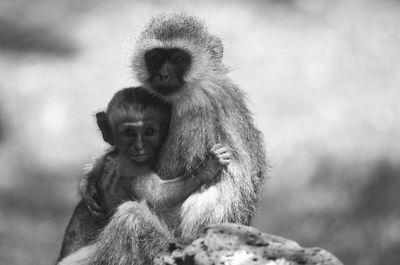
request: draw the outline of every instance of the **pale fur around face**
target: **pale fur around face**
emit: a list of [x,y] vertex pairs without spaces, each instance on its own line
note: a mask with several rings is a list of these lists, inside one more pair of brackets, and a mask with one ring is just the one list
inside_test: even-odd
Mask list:
[[[153,18],[140,36],[136,46],[136,51],[132,59],[132,66],[137,78],[142,85],[154,93],[157,94],[152,88],[148,81],[150,77],[148,73],[145,61],[145,53],[155,48],[178,48],[190,54],[192,59],[190,69],[184,74],[184,85],[180,90],[186,92],[201,81],[213,79],[218,75],[223,75],[227,73],[227,69],[222,63],[223,47],[219,38],[209,34],[204,23],[196,18],[180,13],[169,14]],[[160,96],[169,102],[174,103],[179,99],[181,93],[174,93],[176,94],[165,96]],[[171,31],[172,36],[166,36],[168,31]]]
[[[252,116],[247,107],[243,92],[227,78],[227,71],[222,62],[222,46],[219,39],[209,34],[206,28],[196,20],[180,15],[176,16],[156,18],[145,30],[139,39],[137,50],[133,60],[133,67],[139,80],[145,88],[156,94],[147,81],[149,77],[144,60],[144,53],[153,48],[180,48],[188,52],[192,57],[193,62],[190,69],[184,77],[185,84],[176,94],[165,97],[160,96],[172,104],[172,114],[169,133],[160,155],[157,171],[160,175],[166,178],[171,178],[184,174],[190,174],[206,159],[206,155],[212,145],[218,142],[227,147],[231,154],[231,164],[222,174],[219,181],[215,185],[206,186],[198,192],[191,195],[181,206],[181,216],[182,220],[180,228],[184,238],[190,238],[196,235],[198,231],[210,224],[225,222],[235,222],[247,224],[255,211],[255,205],[261,191],[267,167],[263,142],[261,133],[254,126]],[[180,36],[178,31],[173,28],[180,28],[189,35]],[[221,46],[209,47],[217,44]],[[170,31],[172,36],[167,36]],[[175,27],[170,26],[175,23]]]

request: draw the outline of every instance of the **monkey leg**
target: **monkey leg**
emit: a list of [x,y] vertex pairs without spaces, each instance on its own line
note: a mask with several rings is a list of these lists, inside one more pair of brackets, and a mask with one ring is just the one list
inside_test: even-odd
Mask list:
[[89,264],[91,258],[95,250],[95,244],[90,244],[92,245],[85,246],[64,258],[63,260],[56,264],[59,265],[85,265]]
[[119,206],[115,214],[112,218],[109,224],[105,227],[96,243],[96,248],[89,264],[104,265],[109,264],[128,265],[151,264],[155,256],[167,248],[173,240],[165,225],[161,223],[158,217],[151,212],[146,203],[140,202],[128,201]]
[[92,213],[86,205],[85,201],[81,201],[75,208],[72,216],[65,231],[62,246],[57,262],[58,262],[70,254],[76,251],[84,246],[91,244],[97,237],[99,233],[107,223],[108,221],[104,219],[99,218]]

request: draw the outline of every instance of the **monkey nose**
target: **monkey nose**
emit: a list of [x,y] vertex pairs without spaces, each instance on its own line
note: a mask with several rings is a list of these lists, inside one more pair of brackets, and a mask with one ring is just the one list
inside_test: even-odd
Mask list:
[[162,81],[167,81],[169,79],[169,75],[165,75],[159,74],[159,80]]
[[134,149],[136,152],[140,152],[144,150],[143,145],[136,145],[135,144]]

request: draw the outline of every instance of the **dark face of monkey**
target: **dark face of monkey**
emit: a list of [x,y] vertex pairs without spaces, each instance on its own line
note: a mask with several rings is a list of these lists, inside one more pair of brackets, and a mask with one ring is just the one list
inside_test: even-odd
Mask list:
[[96,119],[104,140],[115,147],[120,153],[133,162],[139,163],[143,163],[156,156],[159,152],[168,132],[171,110],[170,105],[149,94],[139,87],[133,87],[120,90],[114,96],[109,103],[106,112],[102,111],[96,114]]
[[159,93],[164,96],[172,94],[176,92],[181,88],[184,83],[184,75],[189,69],[191,65],[191,56],[186,52],[180,49],[171,49],[155,48],[145,53],[145,61],[148,73],[149,73],[149,81],[153,88]]
[[145,111],[142,113],[133,113],[128,117],[114,124],[113,135],[114,133],[114,142],[117,149],[132,161],[138,163],[142,163],[146,162],[153,157],[158,154],[164,139],[166,135],[166,131],[161,124],[159,119],[160,115],[154,110],[150,109]]

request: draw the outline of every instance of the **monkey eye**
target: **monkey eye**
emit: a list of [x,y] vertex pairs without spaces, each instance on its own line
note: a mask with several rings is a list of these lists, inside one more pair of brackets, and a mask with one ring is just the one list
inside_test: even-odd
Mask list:
[[125,130],[124,128],[123,134],[127,137],[132,137],[136,135],[135,131],[131,128],[126,128]]
[[163,59],[161,55],[153,55],[151,58],[151,59],[153,63],[157,63],[157,64],[161,63]]
[[155,129],[150,127],[151,128],[147,128],[144,132],[144,135],[147,136],[153,136],[155,133]]
[[175,56],[173,59],[173,63],[176,64],[182,64],[184,62],[184,58],[181,56]]

